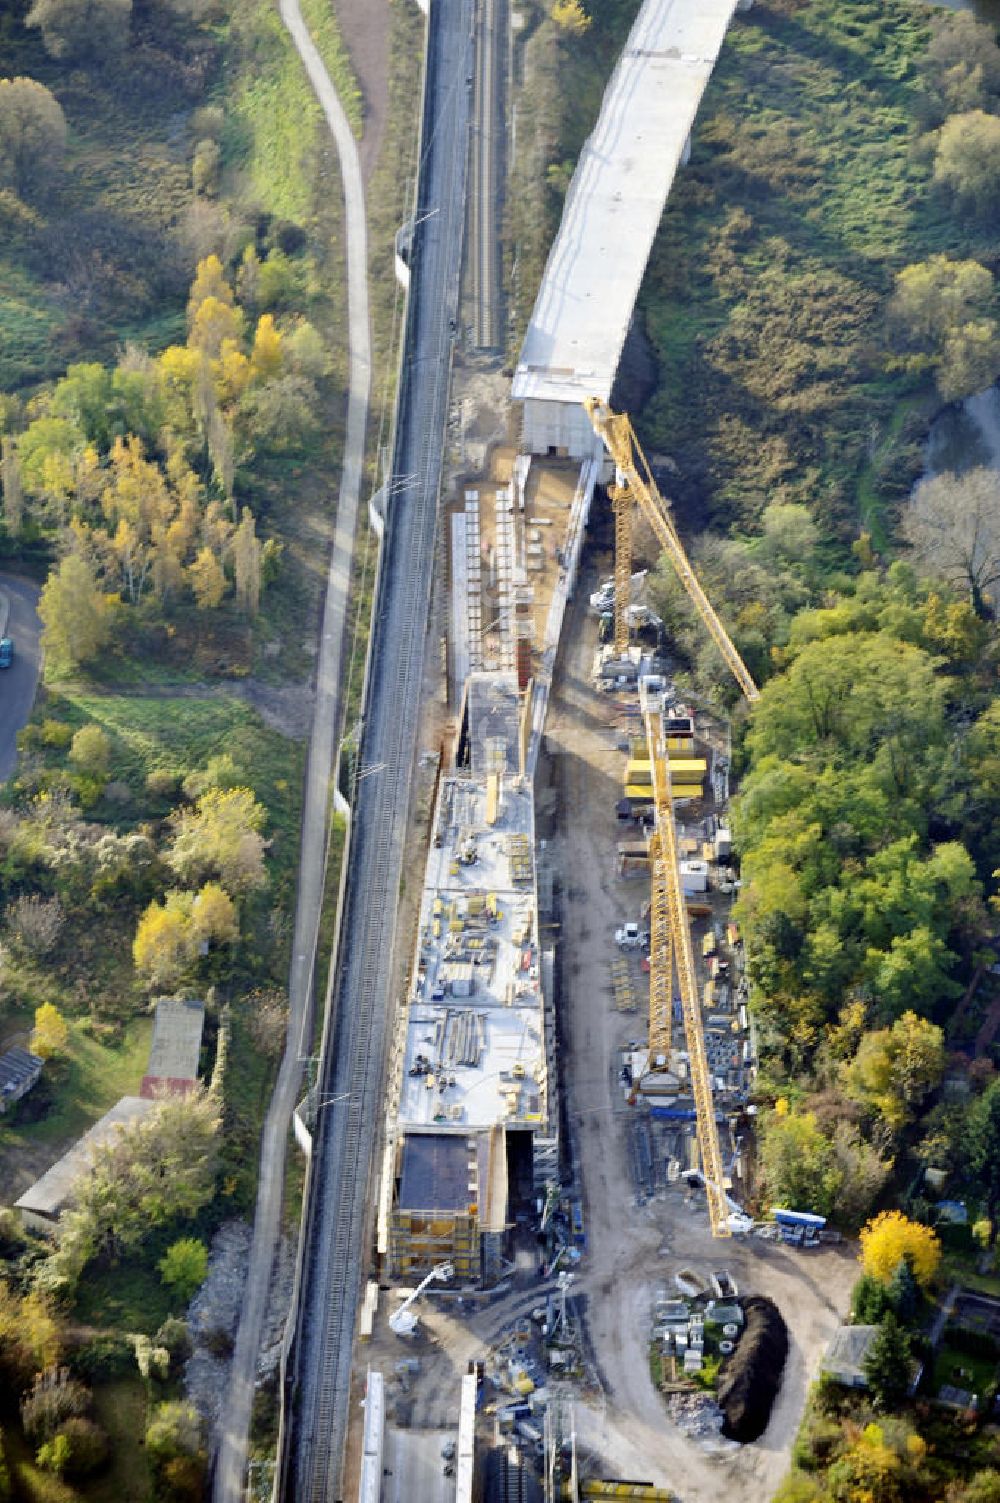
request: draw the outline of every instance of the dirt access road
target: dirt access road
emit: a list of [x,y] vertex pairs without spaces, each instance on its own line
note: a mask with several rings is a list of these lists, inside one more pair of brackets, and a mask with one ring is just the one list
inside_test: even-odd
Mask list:
[[[561,951],[562,1088],[567,1091],[570,1147],[581,1173],[589,1243],[575,1291],[586,1297],[589,1331],[605,1401],[578,1406],[578,1428],[584,1442],[604,1455],[615,1476],[637,1475],[673,1489],[683,1503],[715,1503],[724,1484],[744,1503],[766,1503],[784,1473],[808,1386],[831,1334],[841,1320],[857,1270],[854,1247],[799,1253],[754,1239],[712,1240],[702,1197],[677,1188],[637,1208],[626,1156],[627,1108],[613,1079],[612,1056],[618,1044],[644,1034],[643,1014],[622,1015],[613,1011],[609,969],[615,924],[636,917],[646,889],[642,880],[620,881],[614,872],[617,832],[614,805],[620,793],[624,756],[615,746],[612,704],[589,684],[598,624],[587,608],[587,596],[610,570],[610,560],[590,553],[565,629],[545,738],[546,750],[538,786],[539,809],[551,809],[550,848],[562,888]],[[723,1266],[733,1271],[742,1293],[765,1293],[776,1301],[789,1327],[790,1351],[781,1392],[768,1429],[758,1444],[734,1450],[724,1444],[711,1454],[672,1425],[649,1375],[647,1344],[654,1290],[686,1264],[706,1271]]]

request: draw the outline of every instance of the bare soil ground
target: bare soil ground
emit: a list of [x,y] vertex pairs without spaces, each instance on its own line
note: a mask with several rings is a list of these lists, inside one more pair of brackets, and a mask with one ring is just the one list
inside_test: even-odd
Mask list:
[[[598,631],[586,601],[600,574],[593,558],[569,613],[546,733],[547,769],[556,795],[551,854],[562,881],[561,975],[562,1087],[567,1092],[570,1147],[580,1171],[587,1215],[588,1249],[575,1290],[585,1296],[590,1337],[604,1399],[579,1405],[578,1426],[582,1438],[603,1455],[615,1476],[631,1457],[631,1471],[674,1490],[685,1503],[715,1503],[723,1477],[743,1503],[765,1503],[784,1473],[808,1386],[831,1334],[842,1318],[857,1269],[853,1247],[801,1253],[753,1239],[713,1240],[702,1197],[677,1187],[638,1209],[628,1168],[625,1133],[628,1112],[613,1076],[613,1053],[626,1039],[643,1037],[644,1018],[616,1013],[612,1007],[609,969],[615,924],[636,915],[643,883],[619,881],[615,873],[616,824],[614,807],[621,781],[622,753],[615,748],[611,704],[588,682]],[[737,1449],[715,1443],[715,1454],[687,1438],[671,1423],[649,1373],[647,1349],[653,1293],[684,1266],[731,1269],[743,1293],[766,1293],[776,1301],[789,1327],[790,1350],[783,1383],[769,1428],[758,1444]]]
[[375,168],[385,127],[387,109],[390,17],[388,0],[336,0],[335,8],[338,23],[350,56],[352,67],[362,95],[363,107],[363,132],[359,150],[363,177],[367,184]]

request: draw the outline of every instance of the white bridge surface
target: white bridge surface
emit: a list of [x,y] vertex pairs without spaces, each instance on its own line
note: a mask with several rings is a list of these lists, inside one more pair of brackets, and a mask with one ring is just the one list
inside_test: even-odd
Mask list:
[[736,6],[736,0],[645,0],[604,95],[600,117],[581,154],[524,341],[512,388],[513,400],[579,404],[588,395],[608,399],[647,260],[678,165],[682,160],[699,105]]

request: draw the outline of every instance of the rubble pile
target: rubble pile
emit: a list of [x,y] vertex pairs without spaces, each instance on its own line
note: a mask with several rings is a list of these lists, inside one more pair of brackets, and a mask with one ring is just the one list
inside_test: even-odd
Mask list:
[[207,1278],[189,1306],[188,1323],[194,1349],[185,1369],[184,1380],[185,1392],[214,1433],[227,1383],[232,1350],[244,1297],[252,1234],[249,1226],[239,1220],[223,1223],[212,1240]]
[[724,1416],[713,1396],[706,1393],[675,1393],[667,1397],[667,1407],[672,1419],[683,1434],[693,1439],[705,1439],[717,1437],[723,1428]]

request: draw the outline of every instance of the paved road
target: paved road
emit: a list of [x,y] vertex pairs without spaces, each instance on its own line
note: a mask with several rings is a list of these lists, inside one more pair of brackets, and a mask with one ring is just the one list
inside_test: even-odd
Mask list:
[[281,0],[280,12],[301,57],[335,139],[344,189],[346,214],[350,369],[345,447],[322,627],[314,717],[306,767],[298,890],[289,985],[290,1013],[286,1049],[263,1131],[260,1176],[249,1275],[222,1421],[213,1488],[214,1503],[238,1503],[242,1499],[255,1374],[278,1234],[290,1117],[300,1090],[304,1057],[310,1053],[313,1030],[313,979],[326,864],[332,770],[342,716],[343,655],[369,397],[371,357],[368,300],[365,204],[357,145],[333,85],[302,20],[298,0]]
[[464,213],[469,107],[467,79],[472,65],[472,0],[437,0],[430,11],[423,136],[404,362],[399,398],[380,586],[372,643],[339,955],[329,1003],[328,1038],[321,1079],[324,1100],[315,1149],[296,1333],[287,1371],[286,1428],[278,1495],[295,1503],[328,1503],[340,1497],[349,1411],[353,1337],[359,1293],[370,1247],[372,1158],[382,1112],[392,961],[432,578],[437,507],[448,404],[451,341],[457,315]]
[[499,350],[504,342],[501,317],[500,246],[502,155],[505,138],[503,91],[505,72],[507,23],[506,0],[481,0],[476,35],[473,93],[474,126],[470,168],[468,261],[473,297],[473,346],[486,350]]
[[16,733],[26,724],[34,702],[41,662],[40,639],[41,624],[36,613],[39,590],[35,584],[18,576],[2,574],[0,578],[0,634],[10,635],[15,641],[14,659],[10,670],[0,670],[0,783],[12,777],[17,761]]

